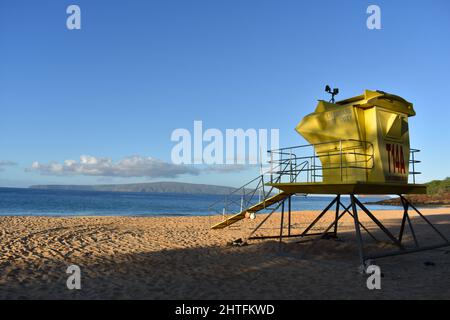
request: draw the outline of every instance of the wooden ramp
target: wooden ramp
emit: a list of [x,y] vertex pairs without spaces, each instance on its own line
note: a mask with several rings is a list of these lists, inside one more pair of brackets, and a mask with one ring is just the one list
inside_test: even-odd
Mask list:
[[285,192],[281,192],[260,202],[248,208],[213,226],[211,229],[222,229],[231,225],[245,218],[246,213],[255,213],[264,209],[268,207],[273,204],[277,203],[285,199],[292,194]]

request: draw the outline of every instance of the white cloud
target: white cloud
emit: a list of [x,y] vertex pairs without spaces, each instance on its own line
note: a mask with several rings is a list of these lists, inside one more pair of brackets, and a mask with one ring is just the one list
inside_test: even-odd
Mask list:
[[13,166],[17,165],[17,163],[12,161],[4,160],[0,160],[0,171],[3,171],[3,168],[7,166]]
[[138,155],[127,157],[117,162],[113,162],[110,158],[99,158],[86,155],[82,155],[79,161],[71,160],[66,160],[62,163],[52,162],[48,164],[43,164],[36,161],[32,163],[31,169],[26,170],[39,172],[44,175],[54,175],[58,176],[77,175],[93,176],[112,177],[128,177],[173,178],[185,174],[198,175],[200,171],[192,166],[171,164],[151,157],[143,157]]
[[17,163],[12,161],[4,160],[0,160],[0,166],[10,166],[17,165]]
[[77,175],[86,176],[113,177],[122,177],[175,178],[183,174],[198,175],[201,173],[228,173],[244,171],[250,166],[242,165],[178,165],[150,157],[145,157],[137,155],[126,157],[116,163],[111,158],[100,158],[83,154],[78,161],[74,160],[66,160],[61,163],[56,162],[42,163],[36,161],[32,163],[31,168],[26,169],[27,172],[38,172],[43,175],[58,176],[73,176]]

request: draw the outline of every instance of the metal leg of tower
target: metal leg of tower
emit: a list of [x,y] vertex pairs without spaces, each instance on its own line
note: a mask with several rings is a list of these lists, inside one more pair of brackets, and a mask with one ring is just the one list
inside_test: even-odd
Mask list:
[[340,199],[340,195],[337,195],[336,209],[335,212],[335,220],[336,222],[334,226],[334,236],[337,237],[338,227],[337,219],[338,219],[340,207],[341,204]]
[[336,196],[330,203],[316,218],[303,232],[302,235],[305,236],[311,228],[313,228],[316,223],[325,215],[328,211],[338,200],[339,196]]
[[368,209],[353,195],[351,195],[352,198],[356,205],[360,208],[368,215],[371,220],[375,222],[380,229],[392,240],[392,242],[401,248],[402,246],[398,239],[382,224]]
[[358,249],[361,265],[361,267],[365,269],[365,257],[364,253],[363,242],[361,234],[359,221],[358,216],[355,196],[352,194],[350,195],[351,199],[352,211],[354,220],[355,230]]

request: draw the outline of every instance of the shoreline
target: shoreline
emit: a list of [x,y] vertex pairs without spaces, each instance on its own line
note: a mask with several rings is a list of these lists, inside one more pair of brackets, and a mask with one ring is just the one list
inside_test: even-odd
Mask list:
[[[450,193],[446,192],[442,192],[442,193],[415,195],[414,194],[405,196],[408,200],[416,206],[426,207],[427,206],[433,206],[431,207],[437,206],[450,207]],[[393,197],[395,198],[385,199],[380,201],[376,201],[366,202],[366,204],[375,205],[395,205],[400,206],[402,205],[401,201],[399,197]]]
[[[98,217],[113,218],[164,218],[191,217],[195,218],[216,217],[222,217],[222,214],[184,214],[162,213],[137,214],[135,215],[129,214],[125,215],[115,214],[117,215],[109,214],[80,214],[82,215],[74,214],[4,214],[0,213],[0,218],[5,217],[26,217],[49,218],[94,218]],[[416,206],[421,212],[425,210],[427,214],[439,214],[439,212],[450,213],[450,205],[444,205],[440,206],[436,205],[420,205]],[[402,209],[390,208],[388,207],[398,207],[397,205],[389,204],[376,204],[387,208],[371,210],[371,212],[378,214],[381,213],[393,213],[397,214],[404,211]],[[301,214],[320,213],[322,210],[293,210],[292,213]],[[258,216],[264,216],[268,213],[257,213]],[[372,205],[376,203],[362,203],[365,205]],[[230,216],[233,214],[226,214],[226,216]],[[277,211],[274,213],[279,213],[282,211]],[[411,211],[414,210],[410,208]]]

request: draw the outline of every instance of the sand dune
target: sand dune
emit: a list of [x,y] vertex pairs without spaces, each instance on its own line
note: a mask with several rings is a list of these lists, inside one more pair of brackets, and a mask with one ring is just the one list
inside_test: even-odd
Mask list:
[[[339,224],[340,236],[338,240],[321,240],[311,247],[309,243],[300,244],[286,241],[280,245],[277,240],[254,241],[249,246],[235,247],[225,245],[236,238],[244,238],[264,216],[260,215],[254,220],[245,220],[236,226],[223,230],[209,230],[210,225],[220,221],[221,217],[81,217],[67,218],[33,217],[0,217],[0,299],[110,299],[348,299],[450,298],[450,247],[412,254],[387,258],[374,261],[383,270],[382,289],[371,291],[366,288],[366,277],[358,272],[359,262],[353,234],[353,221],[347,217]],[[423,209],[434,223],[450,238],[450,209]],[[66,287],[66,268],[73,263],[81,267],[83,289],[70,291]],[[393,232],[397,232],[402,211],[379,211],[375,214],[387,224]],[[295,212],[292,217],[293,233],[302,230],[318,212]],[[426,225],[413,216],[420,243],[435,243],[439,241]],[[278,234],[280,221],[278,214],[261,230],[261,234]],[[392,250],[392,246],[384,242],[376,243],[365,235],[368,251]],[[374,224],[361,214],[362,222],[379,238],[384,239]],[[317,231],[330,223],[333,215],[331,212],[318,227]],[[411,243],[411,237],[408,233],[405,240]]]

